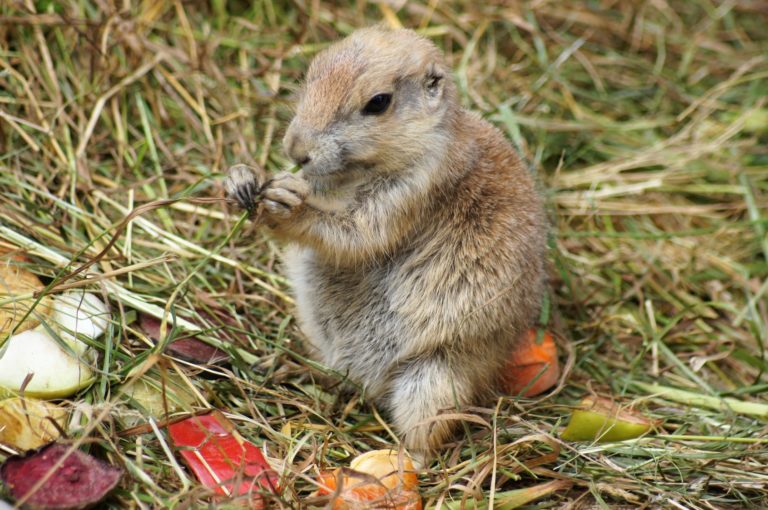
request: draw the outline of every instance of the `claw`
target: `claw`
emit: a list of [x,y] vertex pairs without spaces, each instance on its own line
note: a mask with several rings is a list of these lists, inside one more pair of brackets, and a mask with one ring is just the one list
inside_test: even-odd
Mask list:
[[257,204],[262,188],[259,182],[257,172],[249,166],[242,164],[238,164],[229,168],[225,183],[225,190],[228,199],[233,200],[243,209],[251,212]]

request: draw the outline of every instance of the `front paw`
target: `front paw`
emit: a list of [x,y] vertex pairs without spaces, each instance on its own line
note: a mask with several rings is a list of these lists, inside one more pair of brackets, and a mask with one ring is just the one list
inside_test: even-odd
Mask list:
[[258,170],[243,164],[238,164],[229,168],[224,184],[227,198],[231,201],[235,202],[239,207],[252,213],[256,207],[262,191],[263,175]]
[[303,207],[310,190],[306,180],[288,172],[281,172],[269,181],[265,186],[262,192],[264,199],[264,207],[267,214],[272,218],[273,222],[282,222],[295,217]]

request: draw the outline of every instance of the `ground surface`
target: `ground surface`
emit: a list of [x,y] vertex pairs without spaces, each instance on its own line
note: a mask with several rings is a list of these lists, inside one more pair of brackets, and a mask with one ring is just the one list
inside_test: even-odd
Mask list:
[[[193,202],[197,197],[222,197],[221,173],[233,162],[259,163],[272,172],[288,166],[278,144],[290,113],[289,99],[314,52],[355,28],[381,21],[417,28],[446,50],[465,104],[502,128],[536,170],[546,188],[553,227],[551,246],[552,324],[570,343],[562,351],[569,374],[559,393],[542,401],[503,399],[475,412],[486,425],[472,423],[419,480],[427,507],[564,478],[573,484],[538,502],[535,508],[768,508],[768,446],[765,408],[750,416],[720,397],[767,404],[768,284],[768,5],[758,1],[410,2],[406,5],[307,1],[111,2],[10,0],[0,6],[0,227],[7,227],[71,260],[66,268],[40,250],[32,250],[30,268],[55,284],[119,237],[91,267],[68,280],[105,294],[108,280],[134,292],[140,301],[109,299],[117,320],[99,347],[98,381],[66,404],[76,411],[72,437],[90,436],[91,450],[125,467],[128,474],[109,503],[122,508],[191,508],[207,502],[207,493],[188,481],[166,456],[162,431],[126,434],[127,427],[147,422],[115,389],[138,372],[154,382],[183,369],[196,393],[191,409],[216,407],[227,411],[246,437],[262,446],[282,474],[285,495],[275,506],[304,507],[316,470],[345,464],[356,453],[397,444],[383,417],[358,396],[339,398],[314,386],[291,315],[290,287],[280,274],[277,246],[253,228],[228,239],[237,218],[221,201]],[[234,342],[233,363],[204,378],[195,367],[154,354],[136,319],[149,304],[165,308],[170,321],[185,319],[204,327],[210,341]],[[595,444],[561,442],[557,437],[573,406],[586,394],[602,395],[660,421],[654,431],[636,442]],[[149,206],[129,224],[121,221],[130,210],[163,198],[185,198],[164,207]],[[675,401],[648,384],[690,391],[703,398]],[[165,341],[184,333],[182,328],[167,328]],[[17,246],[5,229],[0,244]]]

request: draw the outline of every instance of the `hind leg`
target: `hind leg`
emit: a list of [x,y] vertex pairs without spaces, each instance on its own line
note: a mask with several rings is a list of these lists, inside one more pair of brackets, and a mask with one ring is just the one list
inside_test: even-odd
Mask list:
[[411,453],[423,458],[427,458],[453,436],[459,421],[442,419],[438,416],[443,411],[451,411],[473,402],[478,392],[479,381],[472,377],[466,366],[460,370],[444,357],[436,356],[428,358],[416,360],[408,364],[392,381],[392,389],[388,403],[390,412],[396,427],[405,436],[405,444]]

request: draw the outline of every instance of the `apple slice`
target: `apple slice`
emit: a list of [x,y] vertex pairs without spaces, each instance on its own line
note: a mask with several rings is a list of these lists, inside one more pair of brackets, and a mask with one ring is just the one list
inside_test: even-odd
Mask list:
[[400,457],[397,450],[385,450],[373,450],[365,453],[358,456],[350,462],[350,469],[371,475],[379,479],[383,485],[389,489],[394,489],[400,487],[410,490],[416,488],[418,483],[416,471],[410,458],[407,454],[403,454],[401,467]]
[[651,420],[634,412],[620,408],[618,404],[608,399],[602,398],[586,397],[580,402],[580,407],[574,410],[568,424],[562,433],[561,438],[568,441],[591,441],[604,442],[621,441],[638,437],[649,431],[655,423]]
[[97,339],[106,329],[111,315],[105,304],[94,294],[80,291],[71,291],[55,297],[53,303],[53,317],[54,327],[61,338],[79,355],[83,354],[89,346],[78,337],[83,336],[92,339]]
[[0,397],[19,393],[27,377],[32,374],[24,390],[25,396],[46,399],[52,399],[70,396],[93,382],[92,373],[88,365],[66,353],[48,333],[39,329],[34,329],[12,336],[0,350]]
[[191,412],[196,400],[196,396],[181,376],[174,373],[159,374],[154,371],[150,371],[134,382],[124,384],[119,387],[118,393],[124,393],[125,400],[144,417],[152,417],[156,419],[162,419],[166,417],[166,413],[174,413],[180,411]]
[[0,346],[14,330],[18,333],[34,328],[40,323],[40,319],[48,317],[51,313],[51,298],[47,296],[43,297],[39,302],[33,296],[34,292],[42,290],[44,286],[37,276],[19,266],[17,262],[0,259]]
[[61,430],[65,428],[67,413],[65,409],[49,402],[30,398],[15,397],[0,401],[0,442],[23,451],[39,447],[58,438]]

